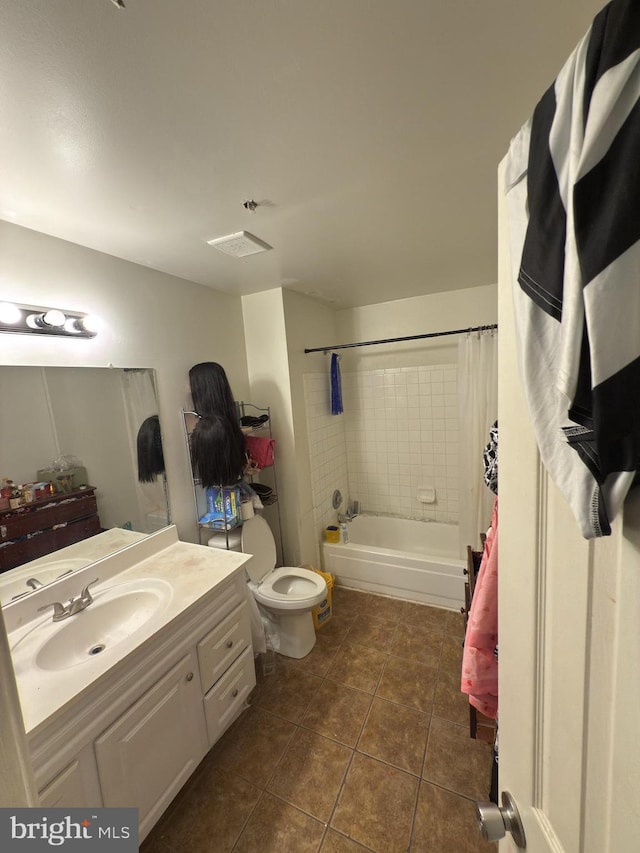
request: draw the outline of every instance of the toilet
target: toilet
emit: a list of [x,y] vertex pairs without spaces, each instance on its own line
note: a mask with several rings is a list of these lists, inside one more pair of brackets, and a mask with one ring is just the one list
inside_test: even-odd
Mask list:
[[311,611],[327,598],[327,584],[322,576],[307,569],[292,567],[275,568],[276,560],[275,542],[269,526],[263,517],[256,515],[243,523],[241,534],[241,550],[252,555],[245,567],[249,578],[248,585],[256,601],[266,614],[279,636],[279,653],[290,658],[301,658],[307,655],[315,645],[316,637]]

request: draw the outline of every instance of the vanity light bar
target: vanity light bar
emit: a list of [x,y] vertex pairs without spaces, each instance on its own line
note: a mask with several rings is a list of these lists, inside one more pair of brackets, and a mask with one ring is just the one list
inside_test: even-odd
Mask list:
[[97,327],[95,319],[89,315],[79,312],[16,303],[0,302],[0,332],[57,336],[76,338],[94,338],[97,333]]

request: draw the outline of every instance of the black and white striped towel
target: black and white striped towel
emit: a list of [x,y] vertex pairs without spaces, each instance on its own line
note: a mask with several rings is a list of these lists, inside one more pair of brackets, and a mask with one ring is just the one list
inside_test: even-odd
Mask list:
[[542,460],[567,499],[587,539],[607,534],[640,466],[640,1],[614,0],[602,10],[535,109],[534,115],[512,142],[505,170],[516,318],[522,374]]

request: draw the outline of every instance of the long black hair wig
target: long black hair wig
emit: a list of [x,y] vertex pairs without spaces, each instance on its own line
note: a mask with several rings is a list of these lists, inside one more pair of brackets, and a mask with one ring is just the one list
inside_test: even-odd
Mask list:
[[164,474],[165,470],[160,428],[159,415],[153,415],[144,420],[139,429],[137,437],[138,480],[142,483],[155,482],[159,474]]
[[237,482],[242,477],[246,463],[244,448],[240,448],[235,440],[227,418],[223,415],[215,414],[199,420],[190,437],[190,446],[194,475],[200,479],[202,486],[206,488],[215,486],[230,485]]
[[238,481],[243,475],[246,462],[245,439],[240,427],[235,401],[225,371],[219,363],[205,362],[194,365],[189,372],[189,378],[193,405],[200,418],[191,436],[190,444],[192,463],[195,476],[199,477],[204,487],[228,485]]
[[233,423],[238,423],[238,417],[233,395],[225,372],[220,364],[213,362],[205,362],[194,365],[189,372],[189,377],[192,400],[196,412],[202,417],[208,417],[214,414],[224,415]]

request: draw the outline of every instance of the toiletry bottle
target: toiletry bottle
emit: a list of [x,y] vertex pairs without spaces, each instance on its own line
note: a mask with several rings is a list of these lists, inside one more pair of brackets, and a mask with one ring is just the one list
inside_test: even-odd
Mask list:
[[341,540],[343,544],[349,543],[349,535],[348,526],[346,522],[342,522],[340,525]]

